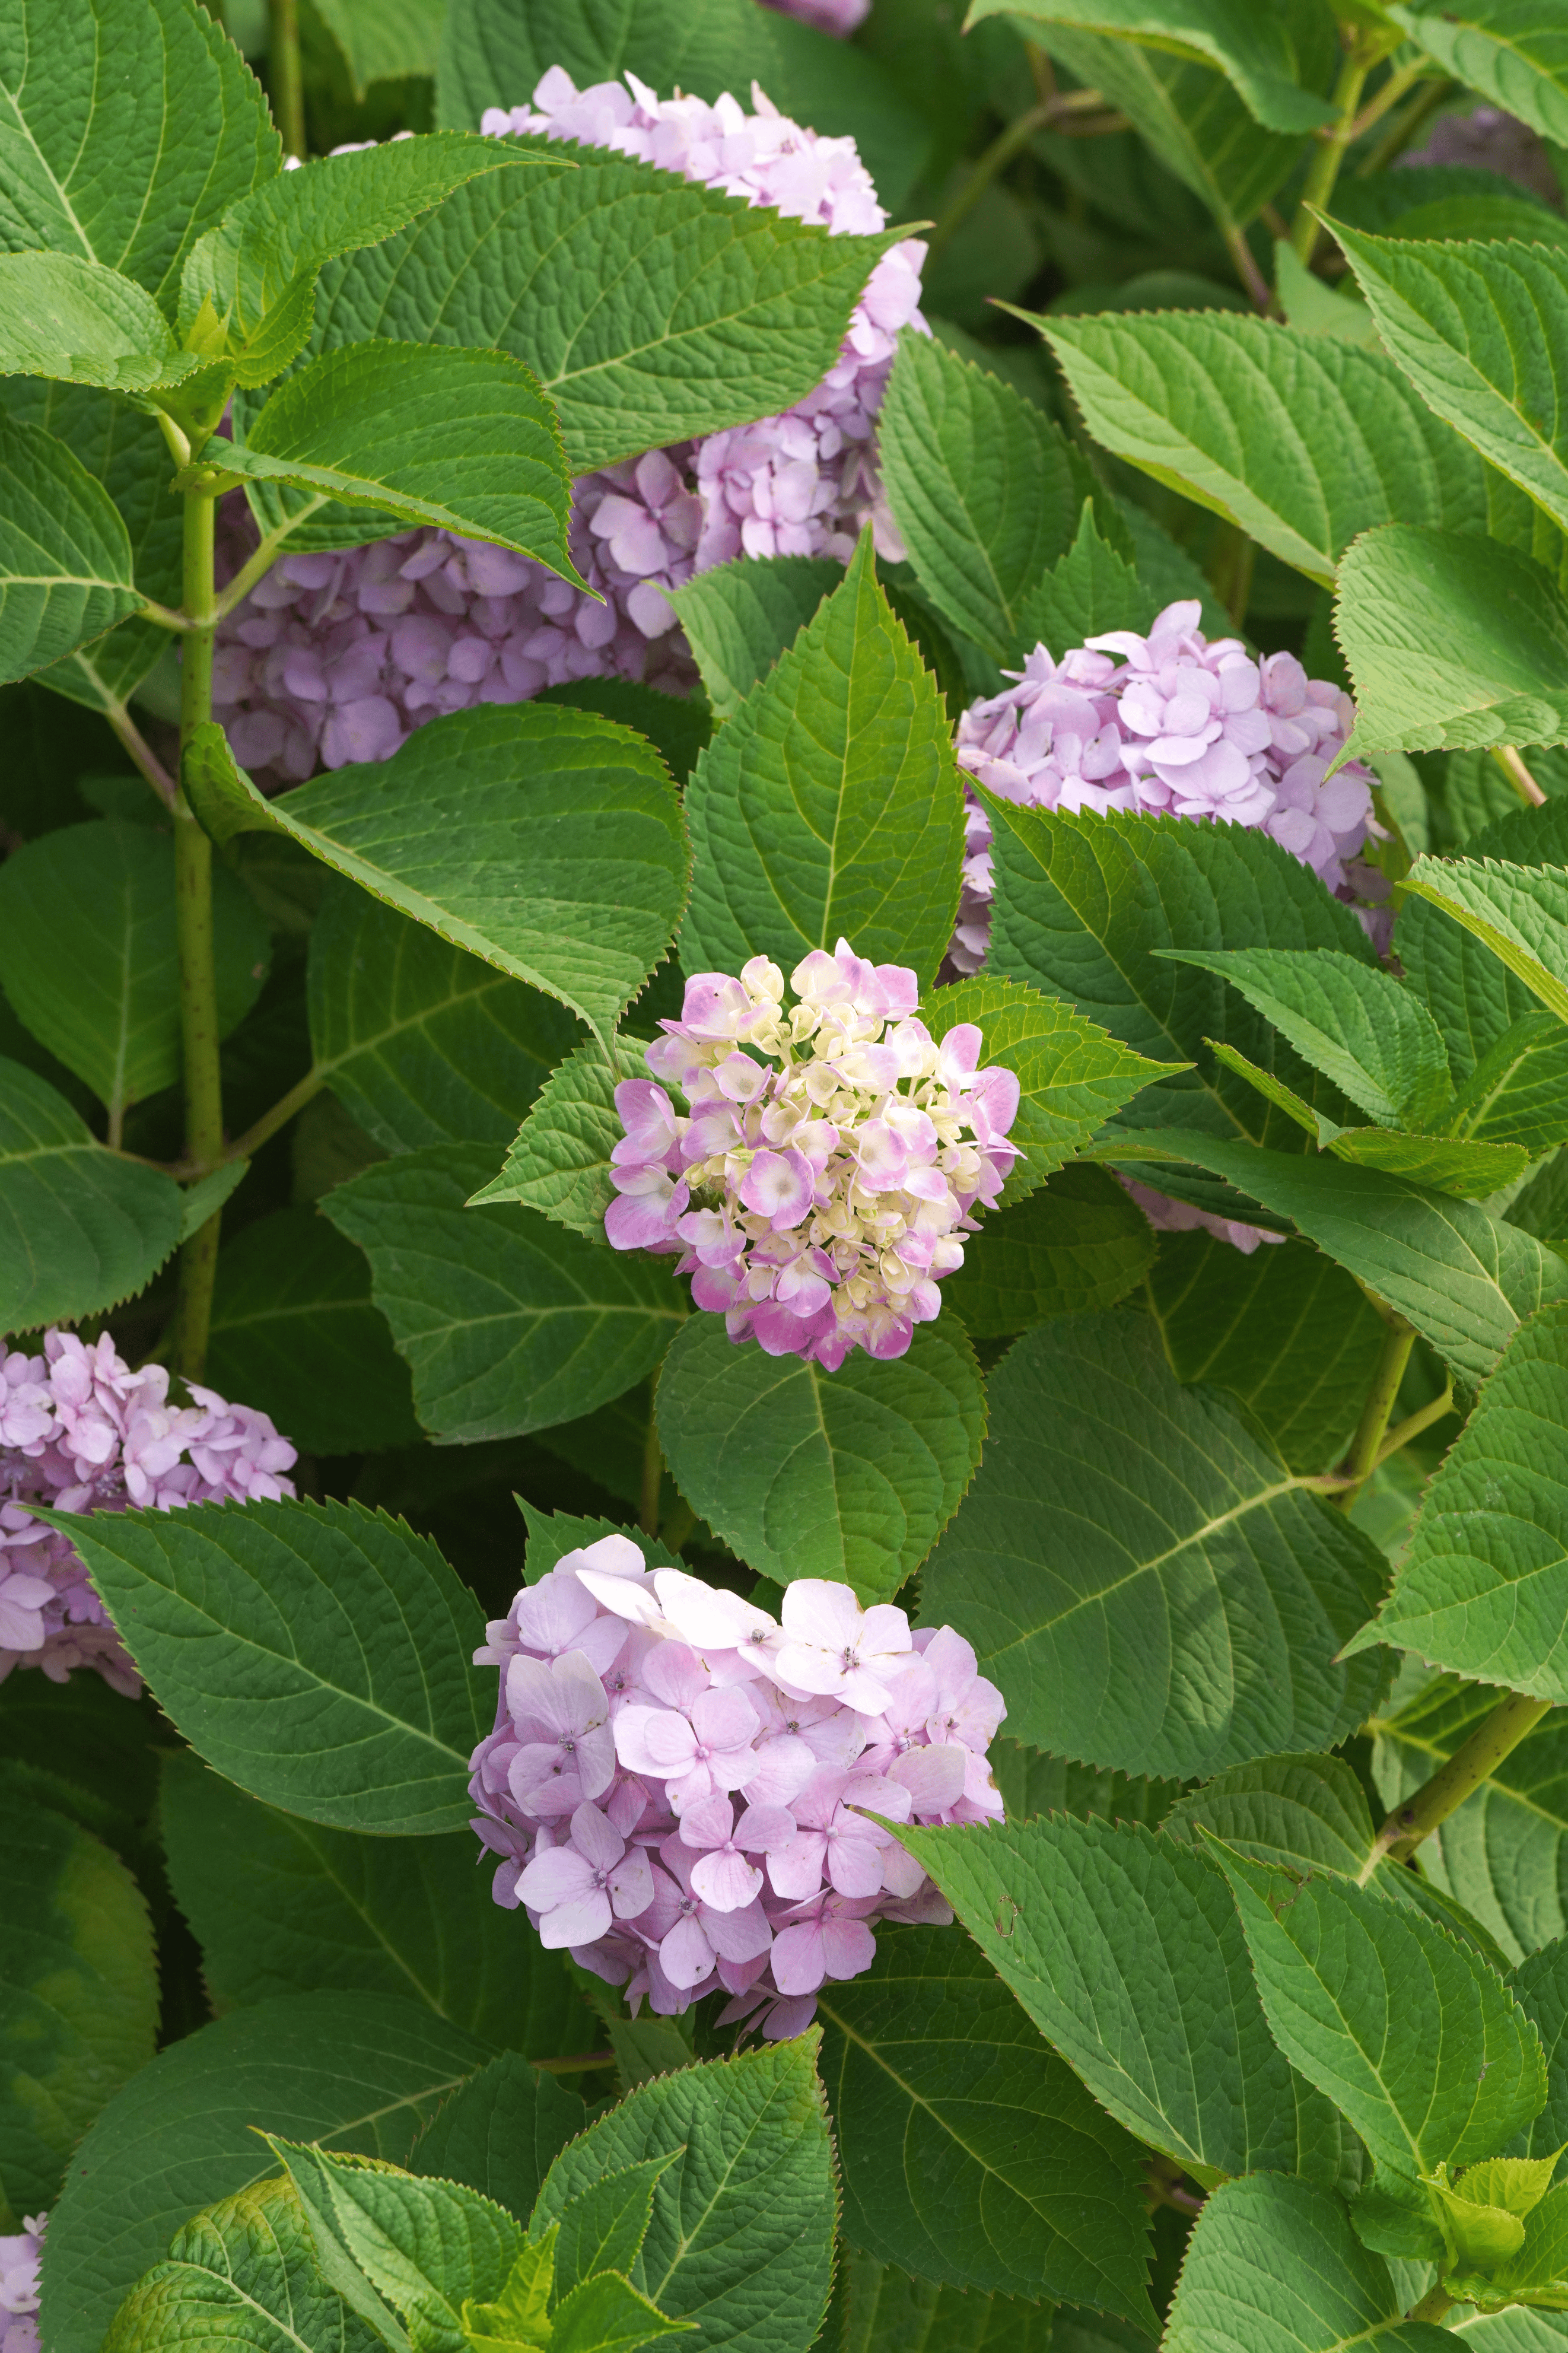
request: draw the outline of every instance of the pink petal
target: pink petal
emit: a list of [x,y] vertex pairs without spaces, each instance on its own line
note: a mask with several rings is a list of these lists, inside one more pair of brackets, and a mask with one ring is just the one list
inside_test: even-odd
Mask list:
[[792,1644],[810,1645],[837,1651],[858,1646],[863,1615],[853,1593],[848,1587],[825,1579],[796,1578],[785,1589],[782,1609],[783,1627]]
[[823,1862],[828,1842],[825,1831],[802,1831],[769,1853],[767,1868],[769,1880],[776,1894],[790,1900],[804,1900],[812,1896],[821,1888]]
[[684,1642],[668,1641],[650,1653],[644,1666],[643,1679],[647,1688],[672,1708],[685,1710],[693,1706],[709,1689],[709,1676],[697,1654]]
[[534,1909],[543,1912],[580,1898],[595,1886],[595,1867],[569,1845],[545,1851],[528,1863],[519,1876],[518,1892],[523,1903]]
[[655,1889],[653,1870],[645,1850],[636,1847],[627,1852],[623,1862],[608,1874],[606,1885],[616,1916],[624,1919],[635,1919],[645,1914],[652,1904]]
[[584,1804],[574,1813],[571,1824],[572,1843],[595,1869],[605,1873],[619,1862],[626,1851],[625,1842],[601,1810],[593,1805]]
[[804,1922],[782,1930],[774,1939],[769,1959],[774,1982],[781,1992],[790,1996],[814,1993],[822,1984],[826,1974],[822,1927],[817,1922]]
[[672,1985],[683,1989],[696,1986],[713,1967],[713,1951],[701,1921],[693,1914],[681,1916],[665,1936],[658,1948],[658,1960]]
[[696,1738],[685,1718],[668,1710],[632,1706],[623,1708],[616,1717],[613,1728],[616,1750],[621,1763],[635,1773],[646,1773],[662,1778],[689,1769],[696,1754]]
[[831,1912],[822,1922],[823,1957],[826,1976],[840,1980],[849,1978],[868,1968],[875,1958],[876,1942],[865,1921]]
[[[955,1802],[963,1790],[969,1752],[959,1745],[910,1748],[890,1766],[889,1778],[901,1784],[908,1792],[913,1811],[921,1815],[940,1813]],[[869,1795],[858,1801],[880,1811]]]
[[730,1840],[734,1823],[733,1808],[728,1797],[717,1795],[694,1804],[682,1815],[679,1833],[681,1843],[694,1849],[721,1847]]
[[692,1872],[692,1889],[706,1905],[721,1913],[734,1913],[751,1902],[759,1894],[763,1883],[763,1873],[731,1849],[701,1854]]

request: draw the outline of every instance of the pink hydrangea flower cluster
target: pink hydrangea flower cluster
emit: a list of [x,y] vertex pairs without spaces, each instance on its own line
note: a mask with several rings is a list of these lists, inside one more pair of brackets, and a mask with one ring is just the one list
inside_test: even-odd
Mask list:
[[94,1667],[116,1690],[137,1696],[141,1683],[68,1537],[37,1521],[27,1506],[39,1504],[72,1514],[139,1507],[167,1510],[212,1500],[276,1499],[296,1492],[287,1477],[297,1451],[265,1415],[191,1383],[192,1407],[168,1402],[169,1372],[156,1364],[132,1373],[106,1333],[92,1344],[52,1328],[45,1335],[41,1356],[0,1344],[0,1683],[16,1667],[38,1667],[58,1683],[75,1667]]
[[[385,759],[427,718],[484,702],[512,702],[589,676],[616,676],[687,693],[698,676],[668,594],[710,566],[744,554],[850,554],[862,523],[872,519],[885,554],[901,554],[885,512],[874,459],[874,427],[901,325],[917,324],[922,244],[907,239],[880,259],[853,315],[838,360],[819,386],[789,412],[585,475],[575,481],[570,549],[579,574],[599,595],[585,595],[529,558],[444,532],[419,530],[334,554],[285,555],[219,627],[214,705],[240,765],[292,781],[353,762]],[[481,127],[493,136],[525,132],[624,153],[840,234],[875,232],[887,219],[852,139],[821,139],[782,116],[757,89],[750,116],[733,100],[662,100],[633,77],[580,91],[558,67],[540,80],[532,107],[487,111]],[[226,501],[219,577],[233,577],[257,541],[242,496]]]
[[973,1649],[950,1628],[912,1630],[903,1611],[887,1604],[863,1609],[848,1586],[801,1578],[785,1588],[781,1622],[739,1597],[668,1567],[649,1571],[635,1542],[615,1534],[562,1557],[542,1580],[524,1588],[474,1656],[501,1674],[496,1728],[474,1753],[472,1787],[479,1835],[496,1854],[495,1900],[526,1909],[542,1939],[661,2014],[677,2014],[716,1988],[731,1996],[720,2022],[743,2020],[774,2040],[796,2035],[810,2021],[823,1981],[854,1977],[872,1962],[875,1921],[948,1922],[952,1910],[919,1866],[879,1822],[982,1823],[1003,1816],[986,1753],[1006,1710],[999,1692],[977,1672]]
[[[1139,810],[1222,821],[1264,830],[1337,891],[1346,882],[1344,861],[1359,850],[1373,826],[1372,776],[1353,762],[1326,776],[1355,721],[1352,698],[1328,681],[1310,680],[1295,656],[1280,652],[1255,661],[1238,638],[1208,639],[1198,626],[1201,606],[1193,599],[1168,605],[1143,636],[1124,629],[1096,636],[1057,660],[1038,645],[1007,690],[972,705],[958,723],[959,764],[995,795],[1024,806],[1076,811]],[[980,970],[988,951],[992,891],[990,828],[984,810],[970,798],[963,893],[951,961],[963,974]]]
[[625,1137],[614,1149],[606,1235],[614,1248],[679,1254],[699,1308],[724,1313],[731,1339],[755,1338],[769,1355],[795,1354],[836,1370],[855,1345],[879,1358],[905,1353],[916,1324],[940,1313],[939,1282],[964,1259],[960,1232],[974,1231],[973,1208],[994,1206],[1019,1149],[1005,1140],[1019,1103],[1019,1080],[1003,1066],[977,1067],[984,1037],[975,1024],[957,1024],[938,1045],[918,1016],[918,979],[910,969],[864,961],[841,939],[834,955],[814,949],[790,976],[796,1002],[786,1010],[782,972],[765,957],[752,958],[739,976],[702,973],[688,979],[680,1020],[668,1021],[644,1058],[656,1077],[679,1088],[689,1109],[679,1113],[664,1085],[628,1081],[615,1091]]
[[25,2216],[22,2232],[0,2237],[0,2353],[38,2353],[39,2340],[37,2315],[39,2302],[39,2268],[47,2215]]
[[871,0],[763,0],[764,5],[837,37],[847,37],[862,23],[869,12]]

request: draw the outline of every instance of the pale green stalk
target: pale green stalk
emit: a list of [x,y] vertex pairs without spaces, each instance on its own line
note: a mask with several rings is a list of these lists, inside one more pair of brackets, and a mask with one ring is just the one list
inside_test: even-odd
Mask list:
[[269,34],[268,58],[268,80],[272,110],[287,153],[305,160],[305,138],[302,81],[297,0],[269,0]]
[[1466,1742],[1434,1776],[1388,1817],[1358,1878],[1364,1886],[1385,1858],[1400,1863],[1409,1859],[1420,1843],[1486,1782],[1555,1704],[1517,1693],[1508,1693]]
[[1347,1483],[1334,1499],[1338,1508],[1349,1512],[1379,1461],[1388,1423],[1416,1336],[1413,1326],[1401,1316],[1390,1315],[1377,1368],[1343,1469]]
[[1373,60],[1358,42],[1353,41],[1343,62],[1332,99],[1337,121],[1319,134],[1319,144],[1308,174],[1293,227],[1291,244],[1304,265],[1310,263],[1321,231],[1314,211],[1326,208],[1356,127],[1356,118],[1367,75]]

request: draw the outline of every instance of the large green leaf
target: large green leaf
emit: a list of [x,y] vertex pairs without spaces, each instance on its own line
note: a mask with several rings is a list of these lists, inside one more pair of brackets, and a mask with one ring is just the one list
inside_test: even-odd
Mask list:
[[293,1208],[255,1219],[224,1243],[219,1261],[206,1367],[207,1377],[220,1391],[264,1410],[307,1452],[333,1456],[414,1442],[420,1437],[407,1367],[396,1355],[385,1320],[372,1303],[370,1271],[363,1256],[310,1208]]
[[1010,1732],[1032,1746],[1125,1772],[1188,1778],[1278,1750],[1334,1746],[1363,1719],[1377,1693],[1378,1673],[1332,1664],[1365,1598],[1380,1592],[1385,1563],[1366,1537],[1311,1493],[1222,1393],[1179,1385],[1147,1320],[1117,1312],[1045,1325],[1020,1339],[992,1376],[986,1455],[961,1514],[925,1569],[921,1604],[931,1620],[960,1625],[1008,1702]]
[[369,336],[495,349],[526,362],[557,409],[573,474],[785,409],[807,395],[831,366],[868,272],[897,234],[841,237],[623,157],[553,145],[543,152],[577,162],[578,170],[552,174],[496,173],[458,190],[436,213],[374,248],[327,265],[318,286],[312,350],[357,343]]
[[1154,1261],[1153,1230],[1133,1201],[1102,1170],[1087,1166],[1060,1169],[1031,1199],[988,1215],[978,1236],[966,1240],[964,1265],[943,1282],[944,1303],[959,1315],[973,1337],[1009,1335],[1048,1318],[1111,1306],[1142,1282]]
[[752,955],[768,954],[788,973],[805,953],[847,938],[862,957],[912,965],[929,987],[947,948],[956,913],[963,834],[963,797],[944,699],[879,589],[869,533],[865,534],[844,581],[700,757],[685,796],[695,855],[691,900],[680,942],[685,968],[737,972]]
[[560,170],[562,161],[526,155],[475,136],[443,134],[387,142],[311,162],[269,181],[238,204],[186,255],[180,289],[179,326],[183,336],[225,331],[217,347],[243,385],[255,386],[281,372],[302,348],[312,321],[314,282],[325,261],[393,235],[472,178],[508,165]]
[[1462,1137],[1518,1142],[1535,1155],[1568,1141],[1568,1031],[1554,1016],[1538,1008],[1511,1025],[1485,1055],[1467,1085],[1458,1092],[1448,1124],[1453,1133]]
[[310,939],[309,995],[314,1067],[360,1126],[391,1152],[459,1142],[508,1143],[551,1071],[578,1040],[581,1029],[561,1005],[344,881],[329,882]]
[[1553,0],[1468,0],[1468,5],[1442,7],[1389,0],[1387,15],[1457,79],[1526,121],[1544,139],[1568,143],[1568,37]]
[[550,2166],[559,2152],[580,2133],[588,2118],[579,2094],[554,2075],[528,2066],[515,2052],[505,2052],[462,2084],[442,2105],[416,2140],[408,2160],[410,2169],[424,2176],[459,2180],[492,2198],[526,2224]]
[[[1268,1211],[1293,1221],[1303,1234],[1415,1325],[1468,1385],[1491,1372],[1518,1326],[1542,1304],[1568,1293],[1568,1266],[1530,1236],[1470,1202],[1458,1200],[1384,1170],[1352,1166],[1331,1155],[1298,1157],[1174,1130],[1148,1132],[1177,1164],[1186,1159],[1218,1174]],[[1134,1172],[1157,1186],[1156,1152]],[[1133,1154],[1117,1152],[1121,1166],[1134,1167]]]
[[287,2180],[268,2180],[218,2201],[178,2230],[165,2257],[146,2271],[114,2316],[102,2353],[162,2353],[182,2342],[199,2343],[209,2353],[375,2353],[379,2340],[321,2279],[297,2194]]
[[1438,2326],[1401,2320],[1407,2298],[1395,2288],[1386,2263],[1357,2239],[1342,2200],[1306,2182],[1274,2177],[1226,2183],[1206,2202],[1188,2250],[1163,2341],[1166,2353],[1210,2353],[1222,2343],[1229,2353],[1342,2353],[1342,2348],[1371,2342],[1391,2353],[1451,2353],[1452,2335]]
[[940,1041],[958,1023],[974,1023],[983,1029],[983,1060],[1013,1070],[1020,1083],[1020,1105],[1009,1134],[1024,1152],[1004,1185],[1000,1199],[1005,1206],[1023,1198],[1064,1163],[1140,1091],[1161,1075],[1161,1061],[1130,1050],[1104,1028],[1075,1012],[1058,997],[987,973],[942,987],[931,995],[924,1010],[932,1036]]
[[489,2055],[482,2045],[413,2001],[375,1994],[321,1991],[267,2001],[188,2034],[147,2065],[110,2103],[83,2143],[50,2221],[49,2262],[40,2320],[52,2353],[98,2353],[105,2329],[123,2297],[149,2266],[164,2259],[174,2232],[203,2209],[274,2173],[275,2162],[256,2127],[401,2162],[423,2120]]
[[1540,2035],[1496,1974],[1479,1956],[1409,1909],[1343,1880],[1244,1860],[1222,1851],[1270,2029],[1288,2059],[1349,2117],[1378,2165],[1408,2179],[1497,2153],[1542,2107],[1548,2088]]
[[356,765],[268,802],[234,765],[220,729],[204,729],[187,763],[187,784],[216,839],[242,830],[279,829],[391,906],[504,972],[545,991],[605,1033],[664,955],[683,905],[688,874],[683,825],[667,769],[643,740],[592,715],[526,704],[480,707],[440,718],[416,731],[390,763]]
[[131,1654],[166,1713],[203,1757],[256,1795],[318,1822],[390,1834],[455,1830],[468,1819],[468,1759],[484,1727],[483,1673],[468,1663],[482,1626],[477,1603],[430,1543],[385,1515],[338,1502],[280,1502],[59,1518],[87,1562]]
[[1241,1399],[1294,1472],[1321,1472],[1335,1464],[1349,1444],[1381,1353],[1386,1327],[1360,1285],[1331,1259],[1304,1246],[1260,1247],[1248,1255],[1206,1233],[1163,1235],[1147,1295],[1173,1369],[1180,1381],[1215,1383]]
[[199,353],[181,351],[158,304],[137,281],[81,256],[44,251],[0,255],[0,369],[4,374],[59,379],[118,391],[140,391],[175,383],[204,365]]
[[1084,502],[1095,485],[1086,463],[1042,408],[934,339],[910,331],[903,334],[878,425],[879,457],[889,504],[923,586],[944,617],[999,663],[1016,659],[1026,649],[1021,626],[1026,594],[1071,546]]
[[1339,557],[1350,541],[1370,527],[1395,521],[1479,532],[1487,526],[1487,491],[1481,464],[1433,416],[1392,361],[1380,353],[1229,313],[1166,313],[1108,319],[1056,317],[1037,322],[1059,361],[1090,431],[1113,452],[1237,525],[1281,560],[1331,586]]
[[356,100],[363,99],[370,86],[379,81],[434,77],[446,13],[446,0],[317,0],[316,12],[342,51]]
[[955,1320],[919,1325],[906,1355],[883,1361],[854,1350],[836,1374],[792,1356],[771,1357],[754,1342],[732,1344],[721,1316],[699,1314],[681,1331],[662,1366],[657,1398],[660,1438],[672,1475],[688,1501],[757,1573],[783,1585],[803,1576],[847,1581],[866,1602],[889,1600],[931,1549],[973,1476],[985,1430],[985,1395],[971,1343]]
[[560,65],[582,88],[631,72],[665,95],[678,90],[713,101],[728,90],[745,103],[754,79],[782,113],[826,136],[854,136],[884,204],[896,215],[918,173],[928,141],[928,131],[898,81],[858,47],[834,41],[807,24],[752,15],[753,0],[595,0],[588,6],[563,10],[556,0],[455,0],[447,12],[437,80],[437,113],[442,123],[466,129],[478,123],[485,109],[523,104],[550,67]]
[[94,1141],[81,1118],[55,1089],[16,1062],[0,1060],[0,1330],[22,1332],[56,1323],[70,1323],[111,1307],[145,1285],[174,1249],[181,1231],[181,1195],[174,1180],[158,1170],[120,1157]]
[[1054,23],[1167,48],[1195,57],[1224,72],[1261,124],[1281,132],[1308,132],[1331,118],[1328,105],[1300,83],[1300,63],[1285,24],[1274,10],[1248,5],[1248,0],[973,0],[969,22],[1008,8],[1031,26],[1041,25],[1048,46],[1048,29]]
[[1411,868],[1406,886],[1471,932],[1508,966],[1560,1021],[1568,1021],[1568,873],[1553,868],[1518,868],[1493,859],[1443,860],[1422,857]]
[[[566,545],[571,486],[553,413],[528,368],[506,353],[373,339],[321,353],[284,382],[250,422],[244,442],[214,439],[203,458],[231,480],[302,491],[284,506],[264,497],[256,501],[269,529],[295,528],[333,503],[376,512],[374,525],[350,524],[346,540],[384,537],[387,525],[436,527],[497,543],[531,557],[581,587]],[[456,414],[465,420],[460,446],[455,448],[450,422]]]
[[1526,1957],[1510,1979],[1512,1992],[1541,2034],[1547,2071],[1548,2101],[1515,2146],[1515,2152],[1535,2157],[1553,2156],[1561,2152],[1562,2141],[1552,2137],[1568,2121],[1568,2050],[1564,2040],[1568,2028],[1568,1944],[1560,1939]]
[[1331,2105],[1293,2072],[1269,2038],[1234,1904],[1223,1879],[1203,1854],[1142,1827],[1050,1815],[1037,1821],[968,1829],[902,1829],[899,1838],[933,1877],[993,1967],[1102,2106],[1136,2136],[1201,2176],[1280,2169],[1332,2184],[1353,2161],[1351,2138]]
[[1516,549],[1473,536],[1394,524],[1369,533],[1347,550],[1340,575],[1336,625],[1357,698],[1356,748],[1432,751],[1568,741],[1568,604],[1544,567]]
[[845,2197],[844,2232],[851,2243],[921,2277],[968,2290],[1090,2304],[1149,2326],[1142,2161],[1138,2147],[1103,2114],[1040,2036],[975,1946],[956,1927],[884,1933],[872,1968],[847,1982],[823,1988],[816,2008],[825,2031],[821,2067],[834,2117]]
[[[1419,1866],[1426,1881],[1467,1907],[1514,1962],[1568,1932],[1568,1725],[1549,1715],[1422,1843]],[[1479,1726],[1497,1704],[1496,1691],[1452,1677],[1422,1678],[1409,1693],[1402,1683],[1371,1721],[1373,1773],[1383,1803],[1391,1812],[1427,1781]]]
[[[820,2344],[823,2353],[1040,2353],[1064,2343],[1052,2308],[997,2296],[984,2297],[920,2280],[846,2244],[839,2248],[835,2306]],[[1150,2353],[1152,2340],[1111,2320],[1103,2325],[1111,2333],[1101,2337],[1091,2316],[1081,2316],[1091,2336],[1081,2342],[1075,2337],[1068,2353]]]
[[140,609],[142,600],[133,585],[131,543],[124,523],[105,490],[64,442],[28,424],[0,415],[0,681],[14,681],[68,657]]
[[651,2224],[630,2279],[667,2314],[698,2324],[686,2341],[695,2353],[803,2353],[815,2341],[827,2302],[837,2203],[831,2141],[815,2062],[818,2037],[814,2033],[731,2059],[687,2068],[637,2089],[561,2154],[543,2184],[534,2219],[536,2232],[560,2217],[568,2202],[603,2174],[674,2153],[676,2160],[658,2175]]
[[12,0],[0,36],[0,244],[12,252],[45,248],[90,259],[126,274],[156,296],[171,314],[184,254],[202,233],[252,189],[281,170],[282,152],[261,87],[220,27],[184,0],[89,0],[65,16],[51,0]]
[[416,1408],[425,1428],[447,1443],[515,1435],[577,1419],[622,1394],[656,1366],[688,1314],[686,1296],[667,1263],[646,1254],[617,1255],[515,1203],[467,1207],[493,1169],[493,1155],[472,1146],[447,1146],[394,1157],[336,1188],[323,1201],[324,1213],[371,1261],[372,1295],[413,1376]]
[[700,574],[672,596],[718,723],[729,722],[844,578],[844,567],[829,557],[788,556],[754,559],[743,556]]
[[222,2010],[284,1994],[323,1989],[395,1994],[423,2001],[438,2016],[498,2048],[510,2046],[540,2059],[588,2050],[598,2030],[559,1957],[518,1932],[517,1917],[493,1902],[489,1873],[478,1868],[468,1830],[433,1838],[371,1838],[332,1829],[259,1804],[184,1752],[164,1758],[160,1812],[173,1892],[202,1947],[204,1979]]
[[612,1153],[626,1133],[614,1101],[618,1084],[645,1078],[646,1069],[641,1040],[615,1038],[609,1054],[595,1041],[575,1050],[552,1072],[512,1145],[501,1173],[473,1197],[474,1205],[514,1200],[596,1241],[605,1242],[605,1216],[616,1197],[611,1180]]
[[[93,1090],[109,1112],[113,1134],[128,1106],[177,1082],[182,1065],[174,845],[168,834],[143,824],[100,821],[59,828],[19,848],[0,870],[0,982],[16,1011],[34,1035]],[[267,925],[254,901],[234,876],[220,867],[214,873],[214,953],[218,1033],[226,1037],[251,1009],[271,955]]]
[[10,2230],[55,2198],[75,2144],[110,2098],[153,2056],[158,2020],[158,1978],[152,1928],[144,1897],[122,1862],[86,1829],[17,1788],[7,1772],[0,1841],[0,1874],[6,1891],[0,1942],[0,2216],[10,2209]]
[[1543,1307],[1511,1340],[1463,1431],[1432,1480],[1393,1586],[1376,1618],[1352,1647],[1384,1640],[1447,1670],[1559,1702],[1568,1698],[1568,1482],[1557,1473],[1558,1452],[1552,1437],[1568,1418],[1568,1301]]

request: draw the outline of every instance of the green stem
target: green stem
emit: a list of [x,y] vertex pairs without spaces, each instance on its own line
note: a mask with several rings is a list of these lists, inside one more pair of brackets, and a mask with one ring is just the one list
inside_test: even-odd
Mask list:
[[[204,1169],[223,1158],[224,1140],[213,929],[212,844],[197,822],[182,788],[174,801],[175,890],[187,1161]],[[215,634],[214,600],[215,502],[209,494],[190,491],[184,500],[184,606],[192,626],[182,642],[181,755],[196,727],[211,718]],[[181,1250],[174,1357],[176,1370],[187,1380],[202,1378],[215,1281],[220,1221],[216,1214]]]
[[1378,1467],[1400,1451],[1428,1428],[1444,1419],[1456,1409],[1451,1377],[1441,1394],[1427,1404],[1405,1419],[1386,1437],[1378,1450],[1373,1467]]
[[1543,806],[1547,797],[1516,749],[1510,746],[1493,746],[1491,755],[1523,804],[1530,807]]
[[1310,169],[1293,227],[1291,244],[1303,264],[1310,263],[1321,228],[1312,210],[1326,208],[1352,135],[1364,83],[1372,62],[1357,43],[1352,43],[1342,65],[1332,99],[1338,121],[1320,133],[1320,144]]
[[928,240],[927,268],[939,259],[998,174],[1023,151],[1037,132],[1048,126],[1053,121],[1059,101],[1045,99],[1015,118],[974,163],[966,182],[934,227]]
[[295,514],[264,537],[242,567],[228,582],[215,600],[215,612],[219,621],[237,607],[271,567],[286,541],[303,518]]
[[1485,1783],[1555,1704],[1509,1692],[1466,1742],[1433,1777],[1388,1817],[1358,1878],[1364,1886],[1385,1858],[1405,1862],[1426,1837]]
[[287,153],[305,160],[305,140],[302,82],[297,0],[269,0],[269,34],[268,56],[268,79],[272,110]]
[[1448,79],[1440,76],[1429,81],[1402,115],[1390,124],[1374,148],[1357,165],[1356,177],[1370,177],[1392,164],[1411,144],[1417,133],[1448,97],[1456,86]]
[[325,1081],[318,1070],[311,1070],[219,1156],[226,1161],[239,1158],[248,1159],[321,1090]]
[[644,1534],[654,1539],[658,1536],[663,1469],[663,1459],[658,1431],[657,1418],[650,1406],[649,1420],[645,1445],[637,1525]]
[[1259,313],[1267,315],[1273,302],[1272,291],[1258,263],[1243,230],[1234,223],[1221,224],[1222,236],[1242,287]]
[[103,712],[113,731],[142,776],[171,812],[176,807],[177,785],[141,733],[125,705],[116,700],[106,700]]
[[1395,1314],[1390,1316],[1377,1368],[1344,1467],[1344,1474],[1349,1482],[1334,1499],[1338,1508],[1349,1512],[1376,1466],[1389,1420],[1415,1342],[1415,1326]]
[[1439,2280],[1411,2310],[1406,2316],[1408,2321],[1439,2323],[1452,2307],[1456,2300],[1444,2287]]

